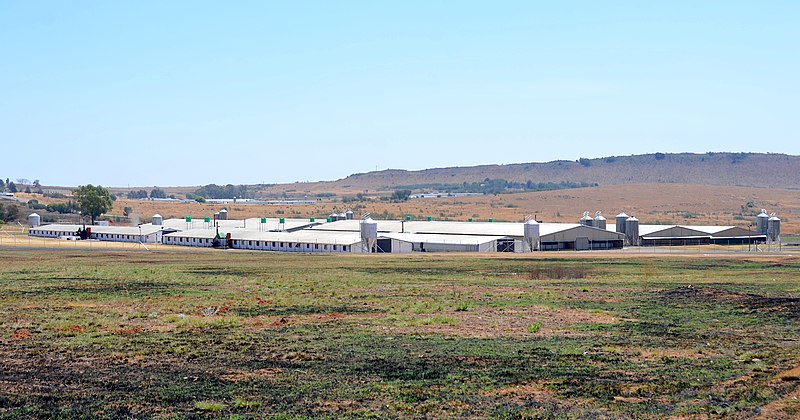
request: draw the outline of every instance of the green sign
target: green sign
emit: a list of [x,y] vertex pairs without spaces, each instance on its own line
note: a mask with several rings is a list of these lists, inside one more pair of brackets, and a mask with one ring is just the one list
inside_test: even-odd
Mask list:
[[205,217],[204,220],[204,222],[209,223],[211,220],[211,218],[209,217]]
[[315,218],[312,217],[308,220],[310,220],[310,222],[315,222]]
[[434,220],[433,219],[432,216],[427,216],[427,220],[430,221]]
[[493,218],[489,218],[488,221],[488,222],[492,222],[495,220]]
[[190,216],[186,216],[186,222],[189,223],[192,221],[192,217]]
[[468,222],[473,222],[473,220],[474,219],[470,218],[469,217]]
[[261,218],[261,223],[263,223],[261,224],[266,223],[267,219],[265,218]]
[[406,221],[411,221],[411,216],[409,215],[408,214],[405,218]]
[[285,219],[284,218],[280,218],[279,221],[280,224],[284,224],[285,223]]

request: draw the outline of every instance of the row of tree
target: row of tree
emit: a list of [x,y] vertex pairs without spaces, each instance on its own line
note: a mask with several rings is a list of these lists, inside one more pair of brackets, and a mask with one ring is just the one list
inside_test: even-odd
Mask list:
[[43,194],[44,192],[39,181],[40,180],[35,180],[31,185],[28,179],[17,179],[17,183],[12,182],[10,179],[6,178],[5,182],[0,178],[0,191],[5,192],[15,193],[19,192],[20,186],[19,188],[17,184],[26,186],[23,191],[26,193],[34,193]]
[[194,199],[199,196],[200,197],[215,199],[252,198],[247,186],[243,185],[236,185],[228,184],[224,186],[214,184],[210,184],[202,187],[197,190],[192,194],[187,194],[187,199]]
[[143,199],[152,198],[156,199],[161,198],[167,198],[167,195],[165,191],[161,189],[156,187],[156,188],[152,189],[149,194],[146,190],[130,191],[126,194],[128,199]]

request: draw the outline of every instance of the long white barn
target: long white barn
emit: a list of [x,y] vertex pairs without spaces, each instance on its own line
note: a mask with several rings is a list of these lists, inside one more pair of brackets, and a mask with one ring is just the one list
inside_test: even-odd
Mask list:
[[[619,249],[625,246],[649,246],[758,243],[766,241],[766,234],[734,226],[639,225],[637,220],[621,213],[616,225],[603,223],[596,226],[589,224],[593,219],[585,217],[578,223],[466,222],[451,221],[369,220],[376,232],[371,239],[365,239],[361,220],[318,221],[311,219],[252,218],[242,220],[170,219],[153,218],[157,222],[134,226],[88,226],[90,240],[159,243],[178,246],[211,247],[286,252],[368,253],[451,252],[529,252],[533,250],[586,250]],[[84,225],[51,224],[30,227],[30,236],[50,238],[75,237]],[[535,238],[531,237],[526,225],[535,224]],[[628,218],[619,223],[622,216]],[[627,233],[620,226],[628,228]]]

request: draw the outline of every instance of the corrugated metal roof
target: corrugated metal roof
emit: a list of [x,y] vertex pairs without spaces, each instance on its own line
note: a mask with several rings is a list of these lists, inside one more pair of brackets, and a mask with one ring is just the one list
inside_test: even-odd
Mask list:
[[[285,219],[284,225],[280,227],[279,218],[266,218],[266,223],[262,225],[261,218],[250,218],[242,220],[217,220],[216,223],[222,229],[229,229],[238,228],[258,231],[263,230],[294,229],[303,228],[312,224],[309,219]],[[193,218],[192,222],[188,223],[183,219],[172,218],[163,221],[163,225],[178,230],[204,229],[208,226],[214,227],[213,217],[211,222],[207,223],[202,219]],[[314,223],[322,223],[321,222],[312,222]]]
[[675,225],[647,225],[639,224],[639,236],[647,236],[660,231],[674,228],[679,226]]
[[[449,221],[409,221],[407,222],[378,220],[378,233],[400,233],[401,229],[405,233],[485,236],[524,237],[524,222],[471,222]],[[344,220],[324,224],[309,229],[313,231],[344,231],[359,232],[359,220]],[[574,228],[581,225],[564,223],[540,223],[540,235],[546,235]]]
[[[310,228],[310,230],[317,231],[335,231],[356,232],[360,232],[360,220],[352,219],[350,220],[343,220],[326,223],[316,226]],[[401,221],[372,220],[378,224],[378,232],[401,232]]]
[[682,227],[710,234],[712,235],[729,229],[735,228],[735,226],[697,226],[693,225],[689,226],[685,225],[679,225]]
[[[86,227],[91,229],[92,233],[132,235],[149,235],[162,230],[167,230],[171,231],[171,229],[162,229],[162,226],[152,225],[141,225],[141,232],[138,226],[104,226],[86,225]],[[49,224],[30,229],[30,231],[51,231],[67,233],[74,233],[84,226],[75,224]]]
[[[292,232],[278,232],[258,231],[246,229],[237,229],[226,231],[220,228],[220,236],[225,237],[227,233],[231,233],[231,239],[238,240],[270,241],[279,242],[310,243],[326,244],[349,245],[355,244],[361,242],[360,234],[356,234],[348,232],[338,232],[316,231],[304,230]],[[193,229],[164,235],[168,237],[197,238],[206,238],[210,239],[216,237],[216,229]]]
[[500,239],[508,238],[505,236],[484,236],[462,235],[423,234],[405,233],[386,233],[379,236],[409,242],[425,243],[434,244],[453,244],[478,245],[488,243]]

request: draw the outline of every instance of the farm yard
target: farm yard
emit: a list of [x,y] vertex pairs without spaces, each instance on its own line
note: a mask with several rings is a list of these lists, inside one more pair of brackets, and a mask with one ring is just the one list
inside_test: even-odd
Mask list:
[[200,416],[423,417],[604,417],[721,416],[785,418],[800,415],[800,259],[795,253],[735,255],[727,254],[642,255],[619,253],[495,254],[358,256],[257,253],[238,251],[214,252],[50,249],[46,251],[3,248],[0,261],[0,417],[189,417]]

